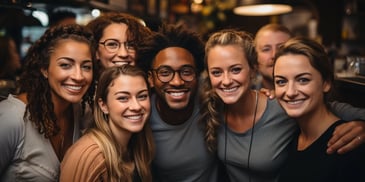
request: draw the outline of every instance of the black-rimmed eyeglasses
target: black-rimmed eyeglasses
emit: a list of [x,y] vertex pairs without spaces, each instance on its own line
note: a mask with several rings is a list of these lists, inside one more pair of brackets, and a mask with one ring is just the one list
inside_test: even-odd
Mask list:
[[121,47],[121,45],[123,45],[127,52],[134,52],[135,50],[135,45],[132,41],[120,42],[118,40],[114,39],[107,39],[103,42],[100,42],[98,43],[104,45],[105,48],[108,52],[113,53],[117,52]]
[[169,82],[174,78],[175,74],[177,71],[180,77],[183,81],[189,82],[194,80],[196,75],[196,71],[194,67],[190,66],[184,66],[181,68],[177,70],[175,70],[168,66],[162,66],[156,69],[151,69],[151,71],[153,71],[156,73],[157,77],[161,82],[165,83]]

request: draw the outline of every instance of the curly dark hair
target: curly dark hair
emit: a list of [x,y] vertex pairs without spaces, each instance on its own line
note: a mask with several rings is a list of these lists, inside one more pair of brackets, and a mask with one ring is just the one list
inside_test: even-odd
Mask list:
[[[152,32],[149,28],[144,25],[142,20],[138,19],[138,18],[131,15],[125,13],[113,12],[108,12],[89,22],[86,26],[93,32],[95,40],[98,43],[103,35],[104,33],[105,28],[111,24],[116,23],[123,23],[127,25],[128,26],[127,33],[127,40],[133,42],[134,46],[138,48],[140,43],[144,41],[145,38],[149,36]],[[99,71],[103,70],[102,66]]]
[[69,39],[88,44],[90,47],[93,63],[93,80],[88,90],[82,100],[82,107],[84,112],[87,103],[92,109],[94,91],[95,89],[95,57],[96,45],[92,34],[86,27],[79,25],[73,24],[71,25],[65,25],[57,26],[47,29],[45,33],[30,47],[25,58],[24,72],[22,74],[19,81],[21,93],[26,93],[28,102],[26,106],[26,111],[24,115],[24,119],[28,116],[30,121],[34,123],[40,133],[43,134],[47,138],[57,134],[59,131],[59,127],[56,123],[57,118],[54,112],[54,105],[51,101],[51,89],[47,79],[44,78],[41,70],[49,68],[50,60],[50,56],[59,42],[66,39]]
[[193,55],[195,63],[198,73],[202,72],[204,68],[204,58],[205,54],[204,49],[204,43],[202,40],[200,35],[195,32],[191,31],[187,29],[182,25],[162,24],[158,32],[147,38],[145,40],[137,49],[137,65],[145,71],[147,72],[151,67],[156,55],[162,50],[169,47],[180,47],[185,49],[189,51]]

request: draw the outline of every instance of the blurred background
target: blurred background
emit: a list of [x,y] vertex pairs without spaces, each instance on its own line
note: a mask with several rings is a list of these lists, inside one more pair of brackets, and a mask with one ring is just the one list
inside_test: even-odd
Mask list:
[[[66,22],[75,22],[79,24],[84,24],[106,12],[112,11],[129,13],[143,20],[147,26],[155,31],[162,22],[182,24],[200,33],[205,40],[210,33],[225,28],[238,28],[249,32],[254,35],[259,28],[268,23],[277,23],[284,24],[296,35],[307,36],[323,44],[334,62],[335,68],[339,73],[347,73],[346,70],[351,64],[358,68],[365,70],[365,0],[243,0],[0,0],[0,35],[8,36],[13,38],[21,59],[23,59],[29,46],[42,35],[45,30],[53,24],[62,23],[56,21],[62,19]],[[365,76],[364,73],[353,78],[339,79],[340,88],[342,101],[347,101],[358,106],[365,106]],[[256,4],[260,3],[282,4],[289,5],[290,10],[278,13],[254,14],[247,14],[248,10],[237,13],[239,5]],[[353,57],[364,59],[356,62],[361,64],[352,64]],[[265,12],[265,8],[261,7],[258,12]]]
[[254,34],[263,25],[269,23],[281,23],[285,25],[297,35],[304,35],[316,39],[330,49],[334,49],[337,55],[360,54],[364,54],[365,40],[365,23],[360,23],[365,17],[365,0],[285,0],[280,2],[289,4],[293,10],[285,14],[257,16],[241,15],[234,13],[233,9],[239,5],[240,0],[27,0],[0,0],[0,34],[7,34],[13,36],[23,57],[28,46],[42,34],[44,30],[50,26],[52,19],[52,14],[61,11],[68,11],[75,14],[76,22],[80,24],[85,24],[92,19],[107,11],[127,12],[140,18],[152,29],[156,29],[161,22],[178,23],[182,23],[200,33],[205,37],[214,31],[224,28],[240,28]]

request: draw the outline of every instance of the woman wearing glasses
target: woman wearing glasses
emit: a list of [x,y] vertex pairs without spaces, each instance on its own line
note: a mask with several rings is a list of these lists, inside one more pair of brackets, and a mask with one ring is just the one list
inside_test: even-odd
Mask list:
[[88,23],[87,27],[91,29],[98,44],[96,56],[99,62],[100,70],[101,71],[108,67],[126,64],[135,65],[136,55],[136,49],[139,43],[152,32],[148,28],[143,25],[142,21],[130,15],[122,13],[107,13],[95,19]]

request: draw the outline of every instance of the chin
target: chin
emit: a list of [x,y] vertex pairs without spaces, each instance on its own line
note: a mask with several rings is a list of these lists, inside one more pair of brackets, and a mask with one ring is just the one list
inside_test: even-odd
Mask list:
[[181,102],[177,103],[168,103],[168,105],[171,109],[176,110],[182,110],[188,107],[188,102]]

